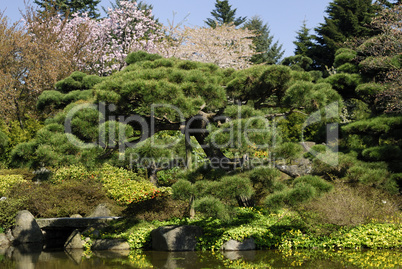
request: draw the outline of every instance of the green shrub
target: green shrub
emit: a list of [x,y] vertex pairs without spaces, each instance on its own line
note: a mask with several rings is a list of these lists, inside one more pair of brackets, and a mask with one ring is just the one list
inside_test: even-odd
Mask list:
[[368,248],[375,249],[379,248],[383,249],[392,248],[402,248],[402,232],[400,224],[387,224],[373,223],[369,223],[348,230],[333,234],[329,240],[325,242],[326,245],[335,248],[348,248],[355,249]]
[[317,195],[317,192],[315,188],[311,185],[307,183],[301,182],[297,182],[299,183],[294,184],[294,186],[289,192],[287,197],[286,198],[287,203],[292,206],[302,203],[311,199]]
[[358,71],[358,66],[354,64],[350,63],[346,63],[336,68],[338,72],[351,73],[357,73]]
[[95,180],[101,183],[108,196],[119,204],[122,205],[127,205],[165,195],[170,195],[171,191],[171,188],[167,187],[156,188],[153,184],[134,172],[129,171],[123,168],[114,167],[110,165],[106,164],[99,169],[92,171],[88,171],[85,167],[74,165],[67,167],[60,168],[52,175],[52,183],[59,184],[64,182],[75,181],[81,182],[87,180]]
[[25,200],[24,209],[28,210],[36,217],[68,217],[74,214],[80,214],[83,216],[87,216],[93,211],[95,207],[101,203],[109,204],[115,214],[120,214],[121,209],[111,200],[107,198],[107,196],[100,183],[94,180],[87,179],[82,181],[65,181],[59,184],[54,184],[46,182],[38,184],[30,182],[25,182],[14,187],[10,192],[10,197],[24,197]]
[[216,190],[217,196],[223,200],[235,200],[239,197],[249,198],[253,195],[254,191],[249,178],[243,175],[239,174],[240,175],[226,176],[220,179],[218,185],[217,183]]
[[396,145],[385,145],[383,146],[372,147],[362,150],[362,155],[366,160],[371,161],[387,161],[402,160],[402,151],[400,147]]
[[219,199],[211,196],[206,196],[196,200],[194,206],[195,210],[205,215],[203,216],[215,218],[225,221],[229,221],[232,212],[230,211],[228,207],[223,204]]
[[162,56],[155,54],[150,54],[144,51],[136,51],[138,52],[134,52],[127,55],[126,59],[126,63],[129,65],[139,62],[144,61],[154,61],[158,59],[162,58]]
[[151,247],[151,233],[155,228],[156,227],[149,226],[147,227],[140,227],[126,236],[127,241],[130,247],[130,249],[147,249]]
[[282,144],[273,149],[276,155],[276,158],[281,158],[285,159],[288,163],[290,163],[298,158],[302,156],[303,148],[300,144],[291,142],[286,142]]
[[7,196],[11,188],[20,183],[25,181],[22,175],[0,175],[0,197],[5,196]]
[[14,198],[8,197],[7,199],[0,201],[0,227],[1,227],[5,230],[6,230],[12,227],[15,223],[15,218],[18,211],[25,209],[26,204],[27,202],[25,198],[24,197],[20,197]]
[[392,218],[400,216],[398,210],[399,198],[367,186],[358,185],[354,186],[339,182],[335,182],[334,191],[326,193],[319,197],[303,205],[296,209],[306,222],[310,224],[314,232],[325,232],[329,225],[344,226],[354,226],[369,223],[372,219],[376,219],[377,221],[386,222]]
[[284,207],[286,204],[287,199],[289,195],[290,191],[289,189],[286,189],[279,192],[276,192],[267,196],[264,202],[264,206],[271,212],[274,212]]
[[351,49],[346,48],[342,48],[337,50],[335,55],[334,66],[337,67],[338,67],[346,63],[348,63],[350,62],[356,57],[357,53],[357,52]]
[[331,152],[329,153],[318,154],[317,158],[314,159],[313,164],[313,174],[316,175],[322,176],[326,179],[329,180],[333,177],[341,178],[345,176],[349,168],[355,165],[359,162],[356,157],[351,154],[344,154],[339,152],[335,153]]
[[122,205],[126,205],[150,199],[154,199],[155,197],[167,195],[171,195],[171,188],[167,187],[163,187],[159,188],[155,187],[152,183],[142,178],[137,174],[122,168],[113,167],[109,165],[105,165],[100,169],[99,178],[100,182],[102,182],[104,188],[108,194],[108,196],[116,201]]
[[295,185],[302,183],[308,184],[312,186],[317,190],[318,194],[320,194],[326,192],[327,192],[333,189],[333,184],[330,183],[326,181],[322,178],[318,176],[314,176],[309,175],[305,176],[304,176],[296,178],[293,183]]
[[80,90],[83,88],[82,84],[81,82],[76,80],[71,76],[68,77],[56,83],[55,86],[56,90],[63,93],[67,93],[71,91]]
[[192,184],[187,180],[183,179],[179,179],[176,183],[172,185],[173,198],[175,199],[184,200],[190,199],[191,196],[196,194],[195,193],[194,188]]
[[188,209],[189,203],[186,201],[173,200],[171,196],[164,196],[162,197],[156,197],[155,199],[151,199],[142,201],[128,205],[123,211],[123,215],[126,217],[135,217],[135,219],[147,221],[155,221],[153,220],[164,221],[169,220],[175,218],[182,218],[188,215],[189,210]]
[[328,83],[331,84],[334,89],[343,97],[352,97],[355,95],[355,91],[356,87],[360,84],[361,78],[359,75],[355,74],[342,73],[338,73],[329,77],[324,80]]
[[385,89],[383,85],[375,83],[365,83],[357,86],[356,91],[359,97],[366,101],[372,101],[375,96],[380,93]]
[[70,165],[72,166],[64,167],[60,168],[55,171],[52,176],[52,182],[56,184],[64,182],[69,180],[82,181],[89,178],[95,176],[90,173],[87,170],[84,166],[76,165]]

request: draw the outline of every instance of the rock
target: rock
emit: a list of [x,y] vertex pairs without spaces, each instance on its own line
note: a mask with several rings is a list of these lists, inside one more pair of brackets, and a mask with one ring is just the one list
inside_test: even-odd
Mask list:
[[95,209],[93,212],[89,217],[110,217],[111,215],[111,210],[104,204],[99,204]]
[[74,214],[69,217],[71,218],[81,218],[83,217],[79,214]]
[[91,250],[112,250],[114,251],[119,250],[126,250],[130,249],[130,247],[128,243],[125,240],[121,239],[98,239],[93,242]]
[[1,233],[0,234],[0,248],[4,248],[8,247],[11,243],[7,236],[5,235],[7,234]]
[[256,248],[255,242],[253,238],[249,238],[247,239],[246,239],[242,242],[237,241],[232,239],[226,242],[222,245],[221,250],[228,251],[240,251],[251,250],[255,250]]
[[9,241],[12,241],[10,242],[14,241],[15,238],[14,237],[12,233],[12,230],[10,229],[8,229],[6,233],[6,235]]
[[304,142],[299,142],[299,144],[303,146],[304,152],[308,152],[315,144],[316,146],[316,143],[311,141],[302,141]]
[[80,231],[77,229],[73,231],[66,241],[64,245],[64,249],[83,249],[84,247],[85,242],[86,241],[82,240]]
[[151,232],[152,242],[152,249],[162,251],[194,251],[196,246],[197,241],[197,237],[202,235],[202,229],[197,226],[161,226]]
[[26,243],[36,243],[43,242],[43,237],[42,232],[39,226],[35,220],[33,215],[27,210],[23,210],[18,212],[16,218],[16,222],[15,226],[12,231],[12,234],[14,238],[14,242],[17,244]]
[[275,167],[282,172],[294,178],[305,175],[311,174],[312,170],[312,165],[311,161],[305,158],[300,158],[295,161],[296,164],[292,165],[280,164],[276,164]]

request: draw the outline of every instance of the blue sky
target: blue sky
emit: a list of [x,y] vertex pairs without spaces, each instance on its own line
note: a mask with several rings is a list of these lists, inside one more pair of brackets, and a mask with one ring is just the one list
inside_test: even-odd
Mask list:
[[[304,20],[306,20],[307,27],[311,29],[317,27],[320,23],[324,22],[325,10],[331,1],[327,0],[260,0],[228,0],[233,8],[237,8],[236,16],[246,16],[250,18],[255,15],[260,16],[264,22],[268,24],[275,41],[279,41],[285,51],[285,56],[289,56],[293,54],[295,48],[292,42],[295,41],[296,32],[300,29]],[[204,26],[204,19],[211,17],[210,13],[214,8],[215,0],[146,0],[145,2],[154,5],[154,13],[161,23],[167,24],[167,20],[172,20],[174,11],[176,14],[174,18],[176,22],[182,21],[187,16],[185,25],[192,26]],[[19,9],[24,10],[24,0],[0,0],[0,12],[5,10],[5,14],[12,22],[17,21],[21,18]],[[102,0],[99,7],[110,7],[111,0]],[[314,33],[312,29],[310,33]]]

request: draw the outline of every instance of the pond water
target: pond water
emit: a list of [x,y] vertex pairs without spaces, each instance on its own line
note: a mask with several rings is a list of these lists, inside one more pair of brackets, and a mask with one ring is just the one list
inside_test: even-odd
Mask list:
[[210,251],[178,252],[136,251],[128,251],[116,252],[106,251],[86,253],[80,250],[68,251],[45,251],[37,252],[20,248],[0,249],[0,268],[9,269],[13,268],[24,269],[85,269],[94,268],[98,269],[149,268],[189,268],[193,269],[202,268],[315,268],[402,268],[402,252],[395,250],[336,251],[314,250],[297,250],[289,251],[267,250],[215,253]]

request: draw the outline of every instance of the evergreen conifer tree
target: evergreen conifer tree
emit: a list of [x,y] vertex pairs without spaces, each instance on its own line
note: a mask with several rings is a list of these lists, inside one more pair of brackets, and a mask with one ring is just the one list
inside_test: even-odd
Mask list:
[[332,66],[336,50],[343,46],[341,45],[350,38],[357,38],[375,35],[375,31],[369,27],[370,22],[372,18],[376,13],[377,9],[376,5],[373,4],[371,0],[334,0],[329,5],[326,11],[329,17],[325,17],[325,22],[320,24],[315,30],[317,34],[314,38],[317,44],[311,49],[308,56],[312,58],[314,67],[323,70],[327,67]]
[[218,25],[228,24],[232,23],[236,26],[238,26],[242,24],[246,21],[246,17],[240,17],[236,18],[235,16],[237,9],[232,9],[232,7],[229,3],[228,0],[216,0],[215,7],[215,9],[210,14],[214,17],[212,18],[208,18],[205,22],[208,26],[214,28]]
[[300,30],[297,32],[296,41],[293,42],[296,47],[295,52],[294,50],[295,55],[307,56],[309,51],[313,45],[312,38],[314,38],[310,34],[310,30],[311,29],[307,28],[306,21],[303,21],[303,24]]
[[102,1],[98,0],[35,0],[34,3],[38,5],[42,9],[43,13],[44,11],[53,9],[60,13],[64,16],[71,17],[73,13],[80,12],[88,12],[88,16],[92,18],[98,18],[100,15],[96,6]]
[[255,16],[245,23],[244,28],[254,31],[257,36],[253,38],[253,44],[257,53],[251,58],[251,62],[255,64],[259,64],[263,63],[270,64],[277,64],[284,53],[282,49],[282,45],[277,41],[273,44],[273,37],[270,33],[269,26],[262,21],[262,19],[257,16]]

